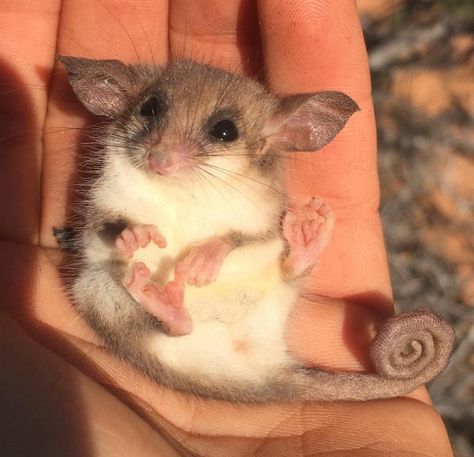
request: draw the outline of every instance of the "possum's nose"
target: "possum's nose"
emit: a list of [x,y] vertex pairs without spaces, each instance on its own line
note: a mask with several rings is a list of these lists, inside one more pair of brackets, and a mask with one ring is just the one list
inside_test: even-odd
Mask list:
[[173,171],[174,165],[173,161],[168,157],[159,157],[153,154],[148,157],[148,164],[151,170],[161,175],[168,175]]
[[188,147],[182,144],[174,145],[169,145],[165,149],[163,144],[152,148],[148,156],[148,165],[151,170],[161,175],[165,176],[174,174],[178,170],[189,167],[191,160],[191,155]]

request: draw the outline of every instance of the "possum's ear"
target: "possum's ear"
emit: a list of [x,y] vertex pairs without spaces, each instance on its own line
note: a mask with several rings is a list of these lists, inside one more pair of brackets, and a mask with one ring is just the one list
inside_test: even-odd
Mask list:
[[97,115],[107,116],[113,118],[124,110],[130,97],[133,86],[134,73],[131,67],[117,60],[97,60],[78,57],[62,56],[57,56],[58,60],[62,63],[67,72],[69,81],[78,98],[89,111]]
[[265,149],[272,148],[289,151],[315,151],[320,149],[330,142],[343,127],[352,114],[359,109],[358,105],[348,96],[341,92],[328,91],[324,92],[293,95],[280,98],[276,108],[266,128],[268,134]]

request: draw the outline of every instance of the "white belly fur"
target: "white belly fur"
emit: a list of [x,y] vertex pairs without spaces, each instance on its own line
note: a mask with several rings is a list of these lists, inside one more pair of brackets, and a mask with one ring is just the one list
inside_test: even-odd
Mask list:
[[[160,363],[179,372],[199,374],[218,380],[225,374],[228,379],[246,380],[256,383],[288,363],[285,340],[285,327],[289,312],[297,297],[297,289],[281,280],[280,258],[283,246],[280,239],[246,245],[234,250],[225,261],[217,281],[209,286],[200,288],[188,286],[185,293],[185,305],[193,319],[194,328],[192,334],[174,338],[162,333],[153,334],[146,343],[151,353],[156,355]],[[116,162],[110,176],[104,181],[108,184],[96,187],[94,199],[98,205],[127,217],[135,223],[155,224],[168,241],[164,250],[152,245],[135,253],[134,260],[144,260],[160,283],[171,279],[175,261],[189,244],[234,230],[240,230],[244,233],[260,233],[268,227],[269,215],[264,212],[276,211],[268,203],[268,198],[255,190],[250,196],[248,186],[240,192],[233,187],[215,190],[213,186],[203,189],[202,183],[196,188],[177,189],[145,181],[141,171],[131,169],[129,165],[120,168]]]
[[[273,242],[262,249],[251,247],[254,263],[248,256],[249,247],[234,251],[234,256],[225,263],[219,279],[213,284],[202,288],[190,287],[186,290],[185,304],[192,316],[194,327],[193,332],[187,336],[173,337],[163,334],[156,334],[149,339],[148,346],[163,364],[178,372],[197,375],[200,373],[209,378],[221,379],[224,374],[229,379],[244,380],[256,384],[274,371],[288,364],[285,340],[285,330],[288,314],[297,296],[295,288],[281,281],[280,263],[274,259],[264,267],[256,258],[261,250],[261,259],[265,258],[265,250],[276,250]],[[246,277],[241,271],[249,272]],[[237,265],[241,266],[236,275]]]

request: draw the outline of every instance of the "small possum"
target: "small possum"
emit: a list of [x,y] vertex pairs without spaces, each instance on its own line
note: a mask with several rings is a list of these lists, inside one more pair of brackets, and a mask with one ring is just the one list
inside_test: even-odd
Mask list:
[[287,151],[316,151],[329,143],[359,108],[351,98],[340,92],[317,92],[278,97],[253,80],[206,65],[183,60],[163,66],[130,65],[117,61],[60,56],[73,90],[87,110],[108,120],[100,132],[100,164],[84,203],[85,221],[74,233],[55,231],[60,241],[74,244],[73,258],[78,270],[69,287],[76,308],[114,352],[158,382],[173,388],[204,396],[234,401],[366,400],[404,395],[432,378],[446,366],[453,345],[453,331],[446,321],[424,309],[391,317],[378,332],[370,351],[376,373],[330,372],[303,366],[286,351],[285,330],[289,314],[302,291],[300,279],[312,269],[329,239],[336,219],[328,204],[317,197],[298,207],[290,202],[283,185],[281,159]]

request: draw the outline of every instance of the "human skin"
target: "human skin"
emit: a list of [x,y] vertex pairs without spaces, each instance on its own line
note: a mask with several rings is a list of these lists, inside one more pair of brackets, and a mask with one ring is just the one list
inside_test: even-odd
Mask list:
[[182,55],[233,70],[264,75],[269,87],[280,94],[339,89],[354,98],[361,108],[335,140],[316,155],[301,154],[287,161],[288,186],[293,197],[306,201],[312,195],[320,195],[332,205],[337,217],[334,237],[306,285],[319,294],[341,300],[299,303],[288,326],[288,348],[305,363],[330,369],[370,370],[367,353],[372,327],[393,308],[378,210],[379,196],[376,168],[375,130],[366,52],[354,2],[288,0],[234,1],[224,0],[118,1],[3,0],[0,18],[1,41],[0,166],[1,244],[0,273],[3,307],[0,336],[0,402],[2,455],[71,455],[90,456],[143,455],[268,456],[309,455],[346,456],[411,455],[452,456],[443,423],[431,406],[424,388],[406,397],[384,401],[266,405],[240,405],[200,399],[161,387],[110,355],[77,315],[66,295],[57,268],[61,257],[50,229],[65,224],[69,197],[69,186],[84,129],[92,120],[75,99],[55,61],[56,54],[159,63]]

